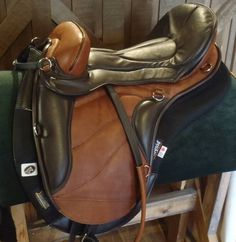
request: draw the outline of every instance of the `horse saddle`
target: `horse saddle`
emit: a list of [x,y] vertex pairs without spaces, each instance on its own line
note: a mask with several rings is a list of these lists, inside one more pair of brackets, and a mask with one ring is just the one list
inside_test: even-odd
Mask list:
[[16,105],[14,121],[14,139],[13,143],[16,168],[23,187],[37,210],[47,223],[71,234],[70,242],[77,234],[83,237],[82,241],[96,241],[96,235],[123,225],[129,221],[141,210],[141,225],[135,241],[140,241],[144,228],[146,199],[150,193],[158,174],[159,167],[168,149],[169,142],[185,127],[214,106],[223,98],[230,84],[229,72],[221,61],[220,51],[214,42],[216,34],[216,16],[210,9],[202,5],[192,4],[184,4],[174,8],[161,19],[143,43],[121,50],[90,47],[90,41],[85,31],[77,23],[67,22],[59,24],[45,40],[33,39],[31,43],[14,62],[15,69],[23,71],[24,76],[21,82]]

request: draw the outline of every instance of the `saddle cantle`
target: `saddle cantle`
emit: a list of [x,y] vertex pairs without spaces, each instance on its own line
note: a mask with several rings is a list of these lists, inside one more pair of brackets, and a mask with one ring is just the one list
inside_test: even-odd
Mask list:
[[[48,223],[64,231],[86,236],[93,236],[124,224],[135,216],[142,206],[142,223],[136,241],[140,241],[144,226],[146,197],[151,191],[157,177],[159,165],[164,156],[171,138],[192,121],[215,105],[224,95],[229,85],[228,71],[221,62],[220,53],[214,42],[216,30],[216,17],[211,10],[201,5],[191,4],[184,4],[173,9],[162,18],[150,35],[147,41],[135,46],[119,51],[107,49],[90,48],[90,42],[84,30],[73,22],[62,23],[55,28],[45,43],[32,43],[15,62],[15,68],[26,70],[20,89],[16,106],[14,128],[14,150],[17,170],[24,188],[37,209]],[[25,175],[26,166],[39,167],[39,174]],[[24,59],[27,52],[28,59]],[[184,113],[180,108],[184,106]],[[26,140],[22,144],[21,139]]]

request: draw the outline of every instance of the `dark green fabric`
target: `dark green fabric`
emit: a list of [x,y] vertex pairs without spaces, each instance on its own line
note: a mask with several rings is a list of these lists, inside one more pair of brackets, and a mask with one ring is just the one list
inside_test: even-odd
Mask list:
[[211,110],[211,111],[194,122],[172,140],[171,144],[169,145],[167,153],[160,167],[158,183],[166,183],[208,175],[214,173],[219,173],[229,171],[236,170],[236,79],[232,78],[232,86],[222,102]]
[[[171,142],[159,173],[159,183],[164,183],[187,179],[226,171],[236,170],[236,80],[232,78],[232,84],[231,88],[223,101],[210,112],[193,123],[183,131]],[[12,145],[12,127],[13,113],[18,83],[17,79],[21,77],[18,73],[18,78],[14,78],[12,72],[6,71],[1,71],[0,74],[0,205],[10,205],[25,201],[25,196],[17,179],[13,162]]]
[[18,84],[18,80],[22,77],[20,73],[14,75],[11,71],[0,71],[0,205],[3,206],[11,205],[26,201],[25,196],[17,178],[16,173],[14,166],[14,162],[12,148],[12,132],[13,114]]

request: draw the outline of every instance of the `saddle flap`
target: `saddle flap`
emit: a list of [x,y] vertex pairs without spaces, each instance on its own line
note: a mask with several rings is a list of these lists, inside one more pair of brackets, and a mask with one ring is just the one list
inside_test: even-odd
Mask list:
[[46,57],[51,58],[55,58],[60,68],[67,74],[79,76],[85,71],[87,66],[90,49],[90,41],[86,33],[83,28],[76,24],[72,22],[63,22],[57,26],[49,36],[52,42],[46,53]]

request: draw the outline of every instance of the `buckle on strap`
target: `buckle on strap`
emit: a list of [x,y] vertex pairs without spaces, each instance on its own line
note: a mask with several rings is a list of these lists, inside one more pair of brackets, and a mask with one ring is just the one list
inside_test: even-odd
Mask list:
[[81,242],[99,242],[96,237],[92,237],[94,238],[88,236],[88,234],[86,234],[82,237]]

